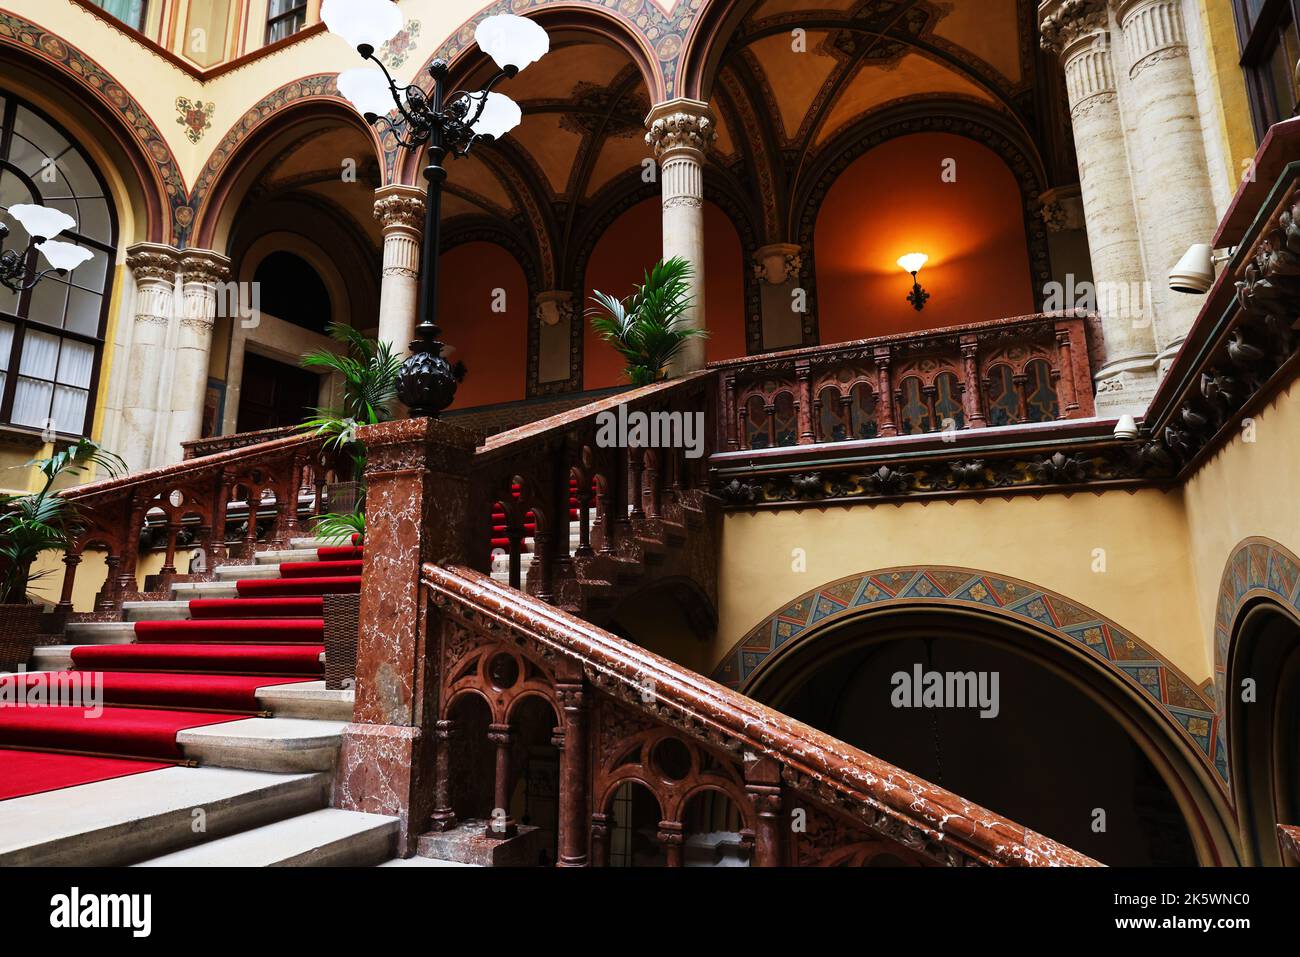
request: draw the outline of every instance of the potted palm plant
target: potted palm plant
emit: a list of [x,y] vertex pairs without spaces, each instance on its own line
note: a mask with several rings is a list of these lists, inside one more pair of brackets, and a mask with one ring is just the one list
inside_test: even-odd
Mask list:
[[587,311],[595,331],[622,355],[626,363],[625,373],[634,386],[642,386],[666,379],[668,364],[691,338],[707,337],[707,332],[684,325],[684,315],[694,302],[689,288],[693,270],[689,261],[674,256],[655,264],[632,294],[623,300],[598,290],[593,293],[594,306]]
[[402,361],[389,344],[370,339],[351,326],[332,323],[326,331],[345,348],[342,354],[320,349],[301,358],[302,367],[337,373],[343,381],[343,401],[340,409],[315,408],[312,416],[299,427],[323,439],[323,453],[338,455],[351,463],[352,480],[333,483],[326,488],[330,512],[317,517],[316,534],[328,538],[341,538],[363,530],[365,447],[358,437],[359,427],[390,420],[396,393],[396,380]]
[[62,478],[81,474],[90,466],[98,466],[108,478],[119,475],[126,471],[125,461],[90,439],[84,438],[46,458],[33,460],[20,467],[36,467],[44,480],[40,490],[22,495],[0,494],[0,667],[10,668],[27,662],[40,629],[43,606],[28,600],[28,590],[32,582],[47,573],[31,571],[34,562],[45,551],[67,549],[78,530],[78,516],[75,504],[57,493],[54,487]]

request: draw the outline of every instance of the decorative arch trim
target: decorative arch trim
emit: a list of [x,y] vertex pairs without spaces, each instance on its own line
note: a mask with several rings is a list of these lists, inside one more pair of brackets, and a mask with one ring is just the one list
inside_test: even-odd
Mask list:
[[132,159],[142,182],[147,220],[147,240],[167,244],[180,232],[182,223],[188,223],[188,194],[173,152],[146,111],[109,72],[83,51],[41,26],[0,10],[0,46],[52,66],[66,82],[91,94],[87,106],[105,122]]
[[977,570],[944,566],[912,566],[894,568],[846,577],[808,592],[766,618],[728,651],[711,676],[728,687],[745,692],[777,652],[816,633],[870,611],[899,606],[965,608],[1028,625],[1086,653],[1086,657],[1130,687],[1136,688],[1144,699],[1167,717],[1225,790],[1228,785],[1228,764],[1220,717],[1213,701],[1189,678],[1155,650],[1116,623],[1059,594],[1017,579]]

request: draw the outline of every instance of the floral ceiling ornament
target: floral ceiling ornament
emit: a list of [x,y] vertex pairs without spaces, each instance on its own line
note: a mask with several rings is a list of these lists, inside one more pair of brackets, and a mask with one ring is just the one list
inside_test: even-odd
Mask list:
[[380,58],[391,69],[398,69],[405,63],[409,54],[415,50],[421,27],[421,22],[417,20],[412,20],[405,27],[382,46],[379,53]]
[[212,126],[211,118],[215,110],[215,104],[210,101],[206,102],[199,100],[192,101],[186,97],[178,97],[176,101],[176,107],[178,114],[177,123],[186,127],[186,135],[191,143],[196,144],[201,140],[204,132]]

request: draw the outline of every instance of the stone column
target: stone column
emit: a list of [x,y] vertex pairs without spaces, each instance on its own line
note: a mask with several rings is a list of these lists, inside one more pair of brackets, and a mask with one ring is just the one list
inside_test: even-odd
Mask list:
[[1201,308],[1204,298],[1169,291],[1166,277],[1192,243],[1208,243],[1218,227],[1183,16],[1183,0],[1121,0],[1116,9],[1127,60],[1125,107],[1133,121],[1128,144],[1133,160],[1139,219],[1143,226],[1149,272],[1156,304],[1155,339],[1163,368],[1178,349]]
[[586,866],[588,862],[587,791],[588,762],[587,723],[587,697],[582,677],[578,676],[557,685],[557,694],[562,708],[563,746],[560,756],[559,807],[559,824],[557,866],[564,867]]
[[[1148,288],[1118,97],[1106,0],[1052,0],[1042,9],[1042,45],[1060,54],[1064,66],[1079,168],[1083,207],[1097,299],[1095,307],[1102,316],[1106,353],[1104,364],[1096,374],[1099,405],[1114,414],[1143,411],[1155,388],[1155,343],[1152,331],[1151,304],[1142,292]],[[1093,305],[1085,302],[1061,302],[1062,308]],[[1141,311],[1131,308],[1137,295]]]
[[[646,143],[653,147],[660,164],[663,220],[663,258],[681,257],[691,262],[694,268],[691,286],[693,305],[684,318],[688,326],[701,329],[707,328],[704,278],[703,165],[706,151],[717,137],[712,111],[705,102],[679,98],[654,105],[647,119]],[[705,341],[699,337],[689,340],[674,362],[671,374],[677,376],[701,369],[705,362]]]
[[405,354],[415,334],[419,296],[419,268],[425,209],[425,195],[423,190],[413,186],[391,185],[377,190],[373,213],[381,223],[383,236],[383,256],[378,339],[393,344],[395,354]]
[[465,531],[470,505],[469,473],[476,444],[475,435],[435,419],[415,417],[361,428],[359,436],[368,449],[366,561],[362,580],[353,721],[344,730],[332,800],[335,807],[398,816],[400,854],[410,853],[438,802],[435,787],[435,751],[437,672],[429,649],[437,646],[440,617],[429,608],[419,579],[423,563],[469,564]]
[[128,248],[127,263],[136,280],[136,297],[123,403],[123,418],[119,451],[133,472],[152,466],[154,438],[159,424],[159,390],[169,326],[177,310],[175,286],[179,265],[179,251],[172,247],[153,243],[140,243]]
[[[184,453],[180,443],[200,438],[214,324],[220,302],[218,284],[225,284],[230,278],[230,260],[213,250],[185,250],[180,261],[183,274],[183,304],[175,346],[166,455],[163,464],[179,461]],[[233,316],[239,314],[239,304],[232,310],[227,296],[227,311]]]

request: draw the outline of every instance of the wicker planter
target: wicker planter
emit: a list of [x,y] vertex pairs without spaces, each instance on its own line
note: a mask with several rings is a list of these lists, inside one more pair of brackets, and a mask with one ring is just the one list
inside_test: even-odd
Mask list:
[[29,663],[35,646],[41,642],[41,631],[44,609],[41,605],[31,604],[16,605],[0,605],[0,669],[12,671]]
[[336,594],[323,596],[325,664],[326,689],[337,690],[354,687],[359,629],[359,606],[360,596],[356,594]]
[[329,511],[336,514],[352,514],[360,510],[364,503],[364,487],[363,483],[353,481],[349,482],[331,483],[326,486],[326,497]]

